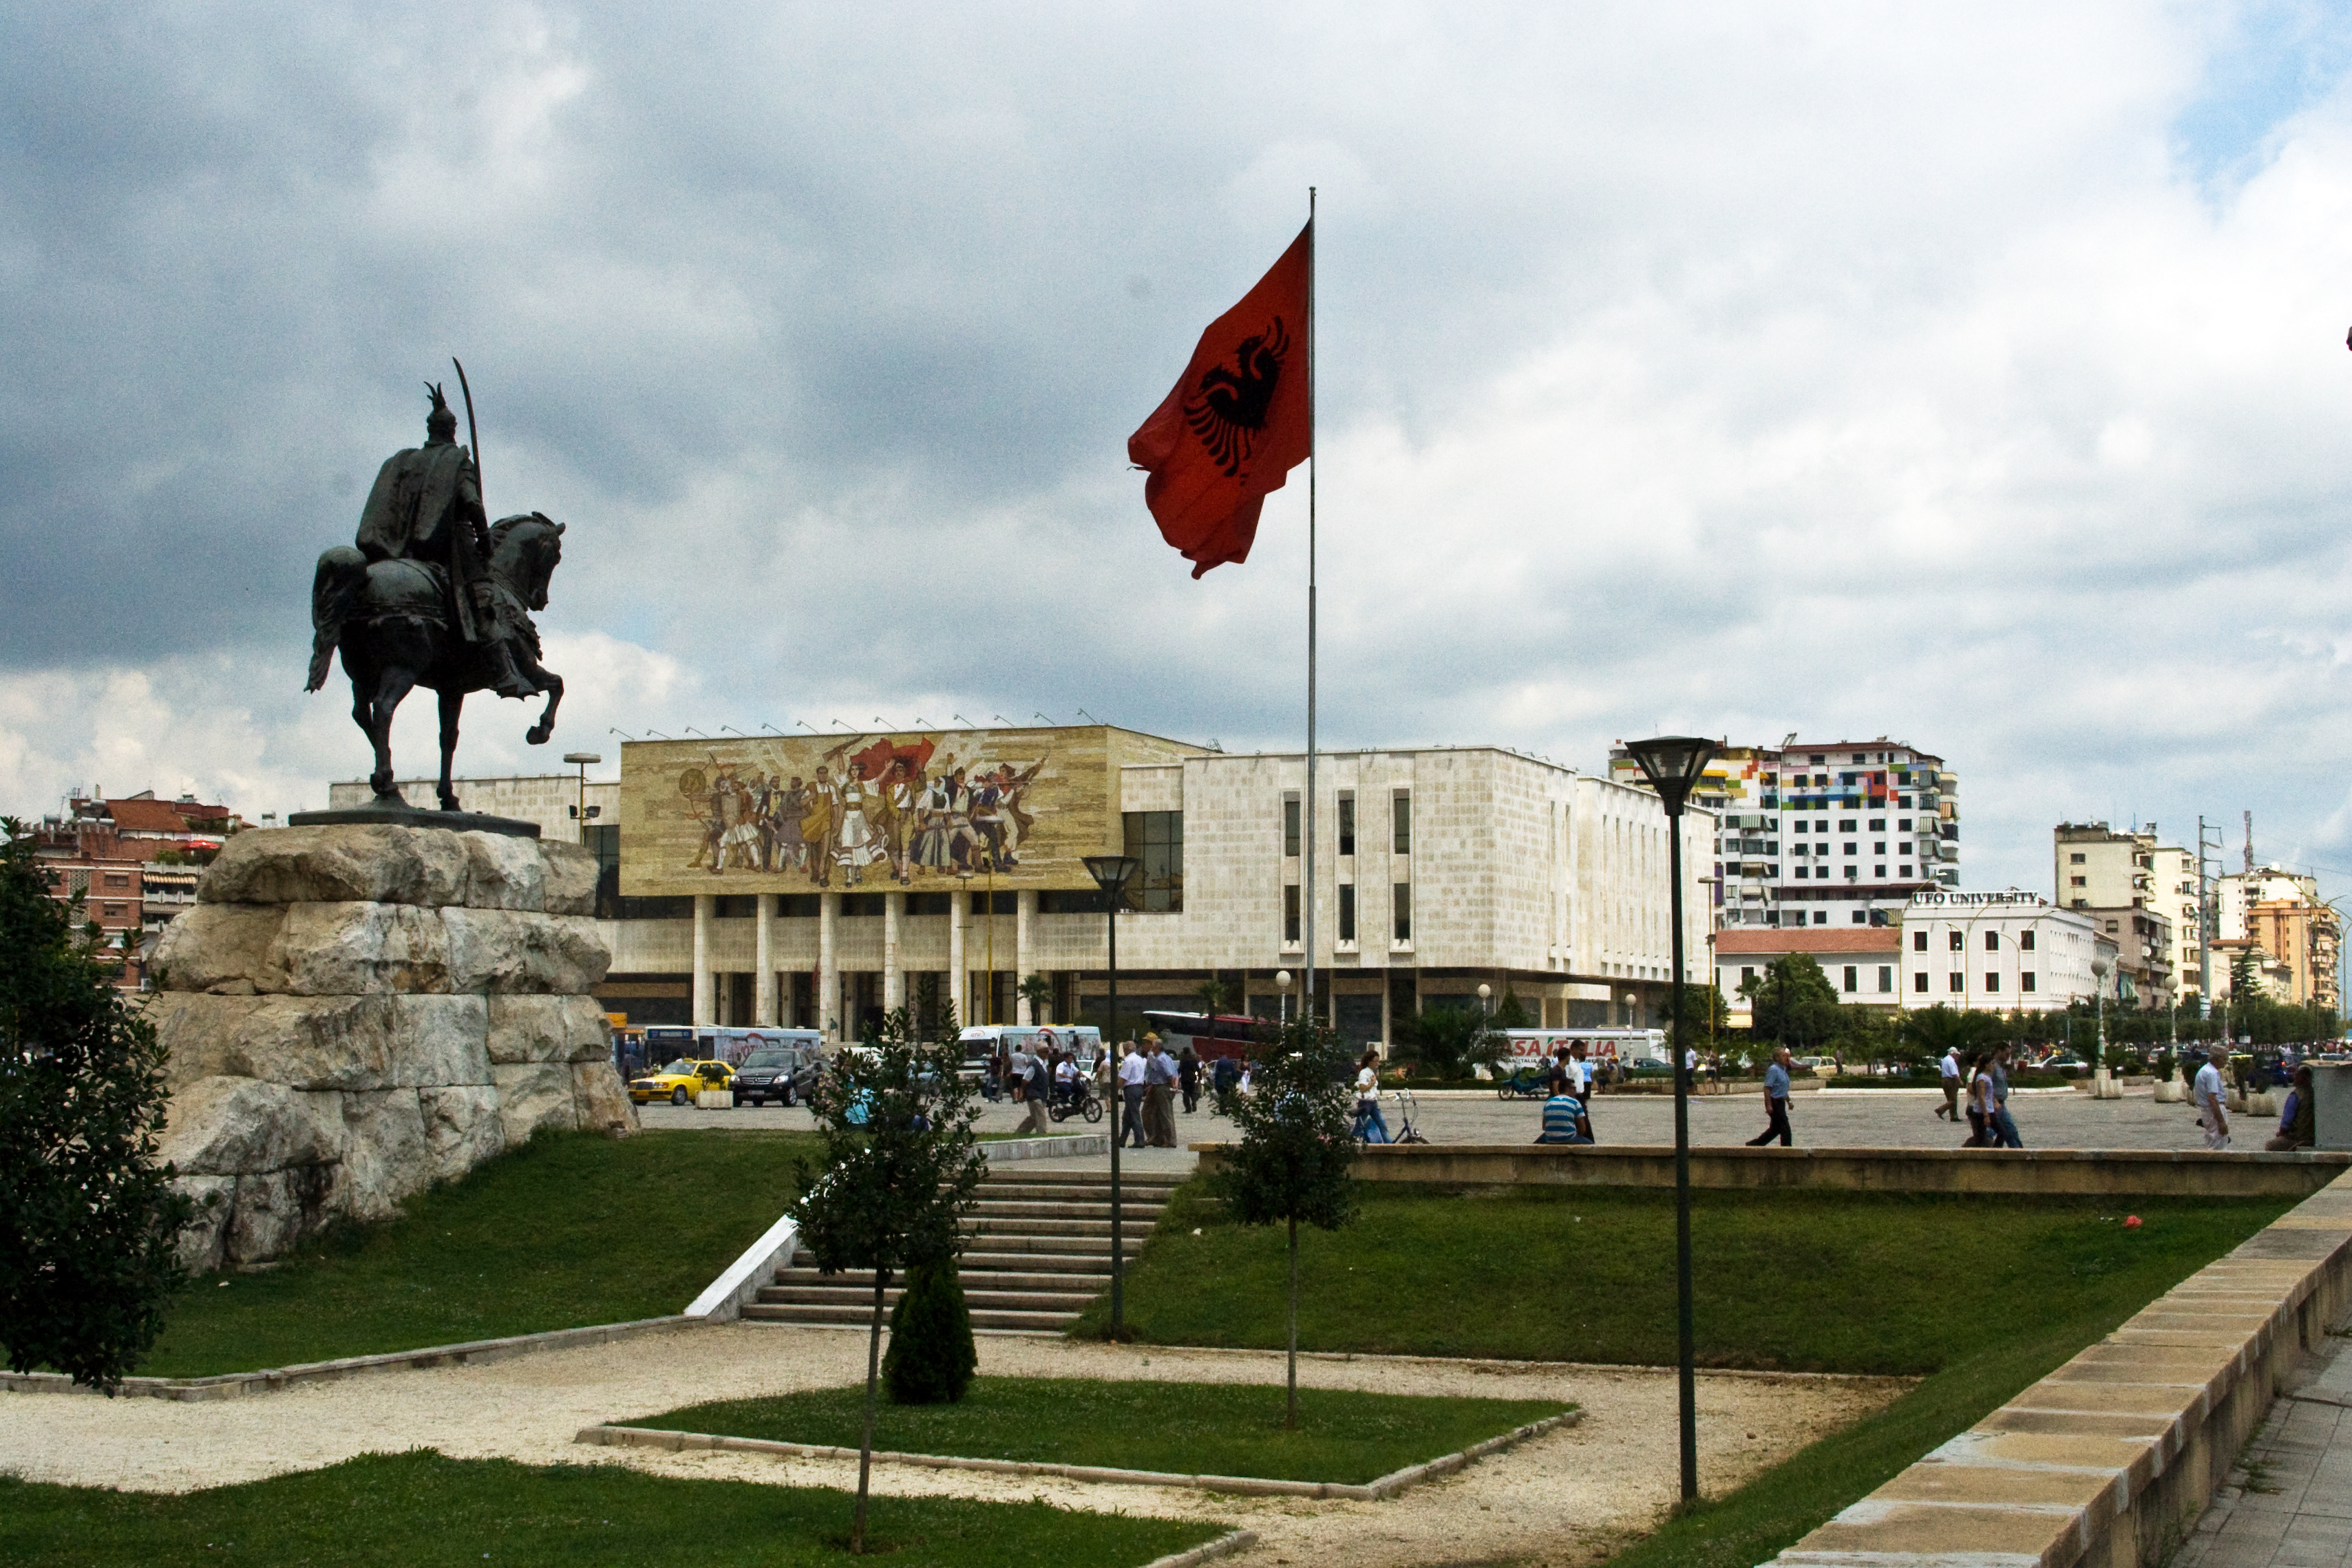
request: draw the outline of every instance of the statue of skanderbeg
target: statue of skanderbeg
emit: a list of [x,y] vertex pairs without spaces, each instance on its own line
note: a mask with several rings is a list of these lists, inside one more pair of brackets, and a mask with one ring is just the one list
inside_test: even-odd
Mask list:
[[489,688],[502,697],[527,698],[539,689],[518,671],[488,565],[491,545],[475,465],[469,450],[455,442],[456,418],[438,384],[431,384],[425,445],[399,451],[383,464],[364,508],[354,543],[371,563],[402,558],[424,567],[436,577],[451,626],[482,657]]

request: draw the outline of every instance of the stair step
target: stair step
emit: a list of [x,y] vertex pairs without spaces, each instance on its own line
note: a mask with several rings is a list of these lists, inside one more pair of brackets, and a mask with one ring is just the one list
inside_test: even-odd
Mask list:
[[[1099,1272],[1045,1272],[961,1268],[958,1277],[967,1294],[982,1290],[1042,1291],[1090,1296],[1108,1287],[1110,1277],[1106,1258]],[[855,1288],[871,1292],[871,1271],[823,1275],[812,1267],[781,1270],[767,1289]]]
[[[746,1321],[787,1323],[838,1325],[863,1328],[871,1324],[871,1303],[855,1307],[804,1304],[767,1304],[755,1302],[745,1306],[741,1314]],[[976,1310],[970,1314],[974,1331],[1059,1331],[1077,1321],[1078,1311]]]
[[[1041,1218],[1094,1219],[1108,1222],[1114,1209],[1110,1202],[1003,1202],[982,1198],[969,1214],[971,1217],[998,1219]],[[1119,1205],[1123,1217],[1141,1219],[1149,1224],[1166,1205],[1129,1200]]]
[[[984,1182],[978,1190],[982,1200],[1002,1198],[1012,1201],[1108,1201],[1109,1183],[1052,1184],[1034,1182]],[[1177,1188],[1175,1184],[1138,1183],[1131,1180],[1122,1183],[1121,1193],[1123,1200],[1163,1202],[1171,1197]]]
[[1042,1237],[1108,1237],[1111,1233],[1111,1219],[1069,1219],[1030,1217],[997,1218],[982,1215],[972,1215],[960,1222],[960,1227],[965,1235],[985,1235],[994,1237],[1024,1236]]

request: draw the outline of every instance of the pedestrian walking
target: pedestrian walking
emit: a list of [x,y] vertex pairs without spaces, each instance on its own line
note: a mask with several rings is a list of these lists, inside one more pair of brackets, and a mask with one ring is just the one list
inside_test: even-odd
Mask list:
[[1029,1065],[1025,1085],[1027,1121],[1023,1130],[1024,1133],[1046,1134],[1051,1131],[1049,1112],[1051,1100],[1052,1069],[1049,1059],[1043,1054],[1028,1053],[1025,1058]]
[[1579,1101],[1583,1112],[1583,1132],[1589,1141],[1597,1142],[1597,1135],[1591,1131],[1591,1108],[1593,1100],[1596,1079],[1594,1064],[1589,1059],[1587,1045],[1580,1040],[1573,1045],[1569,1064],[1573,1074],[1571,1092]]
[[1970,1058],[1967,1115],[1972,1132],[1962,1147],[1989,1147],[1995,1142],[1991,1111],[1992,1080],[1988,1070],[1988,1058],[1984,1053],[1977,1053]]
[[1781,1147],[1791,1146],[1793,1140],[1789,1113],[1789,1097],[1790,1092],[1790,1053],[1784,1046],[1776,1048],[1765,1074],[1764,1095],[1768,1115],[1768,1126],[1764,1132],[1748,1142],[1748,1147],[1761,1147],[1777,1139]]
[[2199,1116],[2199,1126],[2203,1129],[2205,1148],[2215,1152],[2227,1151],[2231,1142],[2226,1100],[2227,1090],[2221,1068],[2228,1058],[2228,1045],[2218,1041],[2209,1047],[2208,1060],[2195,1074],[2191,1097]]
[[1368,1143],[1386,1143],[1391,1141],[1380,1107],[1379,1053],[1373,1049],[1367,1049],[1360,1060],[1356,1079],[1357,1097],[1351,1136]]
[[1147,1063],[1139,1047],[1131,1042],[1122,1047],[1118,1070],[1119,1090],[1127,1121],[1121,1146],[1146,1147],[1148,1143],[1143,1120],[1146,1088]]
[[1183,1110],[1187,1115],[1196,1112],[1201,1089],[1201,1063],[1192,1047],[1188,1044],[1179,1058],[1178,1072]]
[[1991,1060],[1992,1130],[1999,1146],[2022,1150],[2023,1145],[2015,1122],[2007,1108],[2009,1090],[2006,1068],[2010,1055],[2010,1047],[2002,1045],[1994,1051]]
[[1934,1114],[1956,1124],[1962,1119],[1958,1102],[1962,1081],[1962,1070],[1957,1044],[1949,1047],[1938,1064],[1944,1103],[1935,1109]]

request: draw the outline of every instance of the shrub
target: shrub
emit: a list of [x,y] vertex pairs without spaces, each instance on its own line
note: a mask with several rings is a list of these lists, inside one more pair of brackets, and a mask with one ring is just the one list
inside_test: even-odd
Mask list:
[[890,1400],[898,1405],[961,1402],[977,1367],[977,1353],[966,1301],[953,1261],[918,1262],[908,1268],[907,1288],[890,1315],[890,1342],[883,1362],[883,1379]]

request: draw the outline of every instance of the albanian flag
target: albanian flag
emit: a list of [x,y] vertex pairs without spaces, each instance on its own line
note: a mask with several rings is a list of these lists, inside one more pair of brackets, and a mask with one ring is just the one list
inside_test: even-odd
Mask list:
[[1166,541],[1194,563],[1194,579],[1217,564],[1246,560],[1265,495],[1284,485],[1288,470],[1312,455],[1312,408],[1307,354],[1308,301],[1313,242],[1311,222],[1255,288],[1204,331],[1187,367],[1164,401],[1129,439],[1129,460],[1149,471],[1144,498]]

